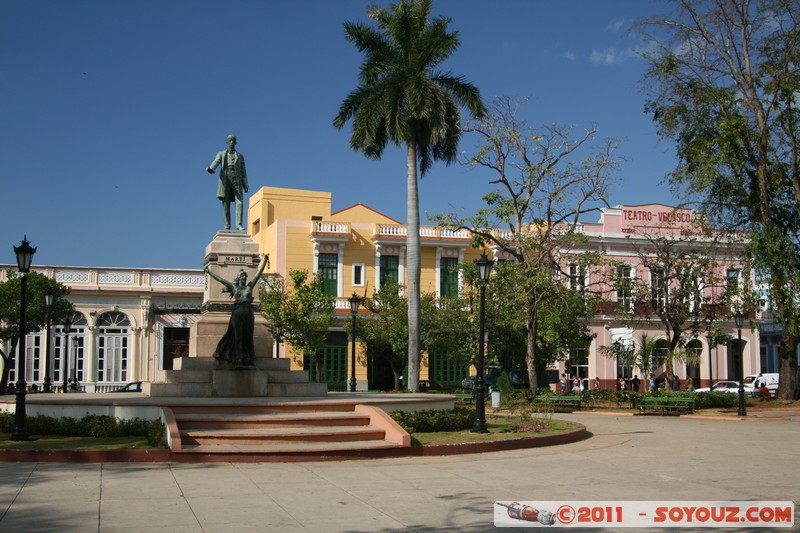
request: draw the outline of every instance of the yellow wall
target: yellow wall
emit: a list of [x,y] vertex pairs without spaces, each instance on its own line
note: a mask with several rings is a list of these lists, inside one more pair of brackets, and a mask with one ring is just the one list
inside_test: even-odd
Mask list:
[[[309,247],[296,249],[301,244],[309,244],[308,235],[313,216],[323,220],[330,220],[331,193],[325,192],[273,187],[263,187],[250,196],[248,212],[248,227],[251,237],[257,242],[262,253],[269,254],[271,261],[269,272],[289,272],[285,267],[311,269],[311,263],[306,264],[291,261]],[[291,222],[288,233],[284,233],[283,222]]]
[[[331,193],[270,187],[263,187],[250,198],[248,217],[251,236],[258,244],[261,251],[270,255],[270,272],[285,276],[293,269],[313,271],[314,254],[313,221],[348,224],[350,230],[340,235],[318,235],[320,249],[333,245],[337,250],[343,238],[341,293],[340,298],[345,299],[354,293],[360,296],[372,297],[375,289],[376,267],[376,254],[375,233],[377,224],[400,225],[403,224],[362,204],[356,204],[331,214]],[[430,242],[423,239],[421,253],[422,266],[421,277],[421,291],[436,293],[437,245],[449,246],[448,242]],[[302,360],[289,345],[281,344],[280,356],[291,358],[295,369],[302,367]],[[353,264],[364,264],[364,286],[353,286]],[[395,238],[383,238],[388,247],[406,245],[406,240],[402,236]],[[367,368],[358,363],[356,372],[359,381],[367,379]],[[466,248],[465,261],[477,258],[481,253]],[[462,248],[468,245],[468,239],[456,239],[452,246]],[[421,369],[422,379],[428,374],[427,362],[423,358]],[[407,284],[407,269],[404,265],[405,279],[401,281]],[[346,312],[340,306],[339,313]]]

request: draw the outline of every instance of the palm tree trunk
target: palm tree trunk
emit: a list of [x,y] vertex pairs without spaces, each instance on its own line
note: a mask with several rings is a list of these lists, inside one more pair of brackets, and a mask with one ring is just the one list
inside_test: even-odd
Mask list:
[[409,142],[407,146],[407,260],[408,335],[408,389],[417,393],[419,387],[420,355],[420,273],[421,265],[419,227],[419,208],[416,146],[414,142]]

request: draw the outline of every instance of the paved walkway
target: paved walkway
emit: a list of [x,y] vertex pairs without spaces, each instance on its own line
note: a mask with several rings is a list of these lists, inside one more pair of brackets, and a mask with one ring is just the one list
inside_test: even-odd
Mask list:
[[594,435],[588,440],[562,446],[471,455],[334,462],[234,464],[88,464],[0,463],[0,532],[243,532],[260,531],[301,532],[474,532],[493,531],[493,501],[504,500],[789,500],[800,503],[800,417],[796,412],[783,419],[734,421],[580,414],[556,416],[585,424]]

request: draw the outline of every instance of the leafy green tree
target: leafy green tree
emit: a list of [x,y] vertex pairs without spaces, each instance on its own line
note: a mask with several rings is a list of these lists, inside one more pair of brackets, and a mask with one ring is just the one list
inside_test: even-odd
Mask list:
[[[48,287],[52,287],[54,298],[51,313],[52,323],[57,323],[69,314],[75,312],[72,303],[65,297],[71,292],[69,288],[56,281],[36,272],[29,272],[28,275],[27,290],[26,327],[25,334],[37,333],[46,327],[47,313],[44,295]],[[8,373],[14,362],[14,356],[19,342],[20,330],[21,278],[15,271],[8,271],[8,279],[0,284],[0,338],[8,348],[8,352],[3,351],[0,346],[0,356],[3,360],[3,369],[0,378],[0,391],[5,391],[8,384]]]
[[796,350],[800,337],[800,151],[800,113],[797,99],[800,83],[800,4],[795,0],[679,0],[676,13],[641,21],[640,28],[650,42],[646,56],[650,64],[644,80],[650,93],[646,109],[658,125],[660,135],[676,142],[679,165],[668,178],[676,187],[684,189],[688,197],[697,200],[712,222],[721,227],[747,230],[753,236],[748,250],[755,268],[768,279],[771,311],[784,325],[779,353],[781,379],[777,397],[790,400],[798,396]]
[[408,347],[408,322],[407,318],[408,308],[406,299],[399,294],[398,286],[392,283],[383,285],[371,298],[366,299],[362,302],[365,308],[370,311],[369,318],[358,318],[356,327],[359,335],[363,340],[368,357],[385,360],[390,367],[394,376],[394,389],[401,389],[401,378],[407,359]]
[[436,70],[461,45],[457,32],[447,30],[450,19],[443,17],[430,18],[432,0],[403,0],[387,8],[369,7],[366,14],[378,27],[355,22],[344,23],[346,38],[366,55],[360,69],[359,86],[345,97],[332,124],[341,130],[351,118],[354,124],[349,146],[371,158],[379,159],[388,143],[407,148],[407,203],[408,349],[409,389],[418,390],[420,355],[420,235],[417,163],[421,177],[429,170],[434,160],[441,160],[448,164],[456,160],[458,143],[461,137],[460,111],[462,107],[478,118],[485,110],[478,89],[461,77]]
[[[291,281],[288,288],[283,278],[275,276],[263,278],[260,288],[260,300],[263,315],[273,324],[279,323],[283,325],[282,338],[302,355],[309,355],[314,359],[316,381],[320,382],[324,376],[323,362],[319,356],[324,350],[329,328],[334,321],[335,305],[335,297],[324,294],[322,277],[316,276],[309,280],[309,272],[305,270],[290,270],[289,277]],[[302,360],[295,362],[302,364]]]
[[475,245],[493,244],[498,258],[515,262],[519,267],[517,293],[524,300],[517,306],[523,314],[526,333],[526,361],[531,387],[535,387],[538,381],[539,355],[547,336],[539,336],[548,314],[559,309],[559,301],[566,296],[561,279],[570,273],[562,271],[562,256],[568,255],[585,266],[596,263],[597,255],[578,251],[587,240],[579,229],[580,217],[606,206],[612,173],[621,161],[614,156],[618,143],[610,138],[594,145],[597,128],[593,127],[576,136],[571,128],[553,125],[540,128],[529,127],[517,114],[521,102],[508,98],[494,99],[489,113],[482,119],[468,124],[464,129],[480,138],[480,145],[467,163],[493,175],[489,182],[498,186],[498,190],[485,196],[486,207],[469,217],[443,213],[432,217],[440,226],[465,229],[471,233]]
[[[640,264],[645,270],[644,277],[628,280],[631,298],[629,307],[617,307],[618,315],[624,325],[633,328],[642,324],[652,325],[655,318],[659,321],[667,343],[663,361],[668,379],[672,381],[674,377],[673,363],[698,364],[695,352],[686,350],[686,344],[701,335],[712,333],[729,322],[729,309],[737,303],[752,298],[746,283],[734,294],[728,294],[725,262],[742,254],[743,243],[741,238],[727,238],[707,229],[702,220],[697,220],[690,226],[675,229],[672,233],[640,231],[629,235],[643,244],[637,253]],[[623,280],[613,279],[609,286],[617,286]],[[647,372],[657,370],[649,367]],[[616,275],[616,267],[611,270]],[[740,273],[745,278],[746,271]]]
[[[364,307],[370,311],[370,315],[357,319],[357,330],[364,341],[368,356],[385,359],[393,372],[396,389],[401,387],[400,381],[406,360],[408,337],[408,323],[406,319],[408,304],[407,299],[399,293],[399,287],[394,284],[384,284],[372,298],[364,300]],[[474,323],[465,303],[457,298],[437,300],[434,294],[426,293],[421,296],[421,321],[420,336],[422,349],[428,352],[444,353],[455,363],[471,363],[475,350],[475,332]],[[346,324],[346,330],[350,330],[351,326]]]
[[[494,269],[491,281],[487,287],[486,329],[488,339],[487,348],[488,359],[508,370],[527,367],[526,297],[518,288],[525,285],[525,269],[515,262],[501,262]],[[584,292],[572,290],[562,284],[553,287],[552,297],[542,302],[542,306],[536,340],[537,351],[536,374],[540,386],[545,386],[543,372],[548,365],[568,357],[571,348],[586,347],[593,337],[588,328],[588,321],[592,316],[597,295],[589,291]],[[465,281],[469,284],[472,300],[477,302],[477,270],[472,264],[465,267]]]

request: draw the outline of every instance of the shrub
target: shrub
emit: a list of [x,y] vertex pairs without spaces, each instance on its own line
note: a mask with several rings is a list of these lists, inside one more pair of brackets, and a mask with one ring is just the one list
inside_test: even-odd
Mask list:
[[14,426],[14,414],[6,412],[0,412],[0,433],[12,433]]
[[[149,445],[156,447],[166,447],[165,427],[160,420],[128,419],[119,419],[106,415],[88,415],[78,420],[70,417],[56,418],[44,415],[27,416],[27,426],[29,433],[36,435],[51,435],[101,438],[127,436],[135,436],[147,438]],[[2,412],[0,416],[0,433],[11,433],[14,426],[14,414]]]
[[696,409],[713,408],[728,408],[738,406],[738,395],[720,391],[720,392],[714,391],[716,392],[700,392],[694,394],[695,402],[694,406]]
[[81,435],[95,438],[99,438],[121,436],[120,430],[117,419],[106,415],[88,415],[80,420],[81,430]]
[[409,433],[426,432],[451,431],[459,431],[471,428],[475,418],[475,411],[470,409],[457,408],[449,411],[432,410],[411,412],[394,411],[389,414],[399,425]]
[[146,433],[148,442],[151,446],[161,448],[167,447],[166,429],[162,421],[158,419],[148,422],[147,425],[147,431]]
[[500,391],[503,396],[510,395],[512,392],[514,390],[509,376],[506,372],[502,372],[498,377],[496,382],[496,386]]

